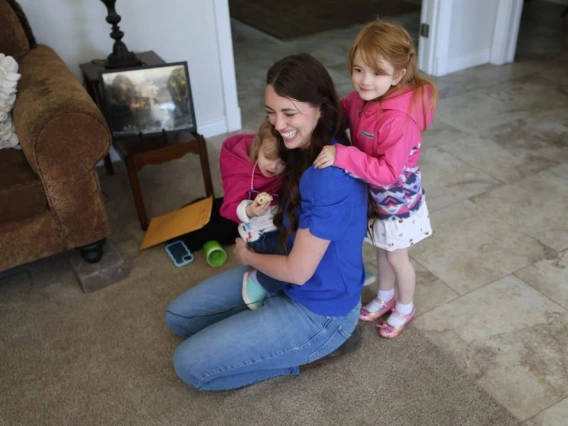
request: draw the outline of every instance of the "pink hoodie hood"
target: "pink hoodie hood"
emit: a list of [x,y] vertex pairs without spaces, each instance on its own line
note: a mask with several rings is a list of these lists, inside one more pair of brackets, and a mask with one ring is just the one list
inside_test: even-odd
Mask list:
[[[249,154],[255,134],[239,134],[230,137],[224,141],[222,147],[220,155],[220,169],[224,194],[224,200],[220,212],[222,216],[239,223],[240,221],[237,215],[237,208],[240,202],[249,198],[249,191],[251,188],[251,180],[254,168],[254,177],[253,182],[254,189],[260,192],[267,192],[271,194],[277,194],[282,184],[282,176],[265,177],[249,158]],[[272,202],[277,204],[277,198]]]
[[[393,93],[381,102],[377,102],[377,107],[384,111],[392,110],[401,112],[409,116],[418,126],[421,132],[424,132],[430,124],[434,115],[434,111],[432,108],[424,109],[423,105],[430,105],[431,101],[431,90],[429,86],[425,86],[424,91],[417,92],[412,90],[402,93]],[[376,112],[376,108],[369,108],[365,115],[369,114],[372,109]],[[423,101],[422,97],[426,98]]]
[[250,178],[250,173],[252,172],[253,164],[250,159],[249,156],[250,151],[254,134],[238,134],[228,138],[223,142],[220,157],[220,167],[223,179],[237,175],[245,174]]

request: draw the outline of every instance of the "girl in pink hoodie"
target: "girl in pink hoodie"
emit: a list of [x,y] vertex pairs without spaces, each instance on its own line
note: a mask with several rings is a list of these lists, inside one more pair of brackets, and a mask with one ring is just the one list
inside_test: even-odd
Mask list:
[[[360,320],[374,321],[389,313],[388,320],[378,322],[380,336],[391,338],[397,337],[408,323],[414,319],[416,311],[413,302],[415,287],[415,273],[408,254],[408,248],[432,233],[418,161],[421,154],[422,135],[432,120],[438,97],[436,85],[418,71],[415,46],[407,31],[400,25],[377,20],[363,28],[350,48],[349,66],[355,91],[342,100],[343,113],[348,121],[353,146],[334,145],[325,147],[313,164],[317,169],[334,165],[367,182],[375,205],[375,217],[371,220],[366,241],[376,246],[379,278],[379,290],[377,296],[361,310]],[[399,290],[395,296],[395,282]]]
[[[273,132],[273,127],[265,117],[256,135],[236,135],[226,140],[223,144],[220,156],[220,168],[224,193],[224,200],[220,210],[221,216],[238,223],[238,231],[240,236],[255,252],[265,254],[282,254],[279,242],[279,232],[273,222],[274,215],[277,211],[280,191],[285,166],[284,159],[288,153],[284,145],[279,141]],[[243,299],[250,309],[254,310],[262,306],[268,293],[278,291],[288,284],[270,277],[257,270],[250,270],[243,275],[242,292]]]
[[[182,240],[191,251],[200,250],[207,241],[215,240],[224,245],[230,245],[235,243],[235,239],[242,235],[242,224],[254,222],[255,233],[244,240],[250,242],[257,239],[263,230],[255,218],[264,214],[270,206],[276,206],[278,202],[277,194],[282,186],[281,163],[280,155],[285,155],[272,132],[272,126],[266,118],[256,134],[236,134],[224,140],[220,153],[219,164],[224,192],[224,196],[214,199],[210,221],[202,228],[176,238],[170,241]],[[266,192],[273,195],[273,201],[261,208],[258,204],[252,203],[260,192]],[[275,152],[274,147],[280,147]]]

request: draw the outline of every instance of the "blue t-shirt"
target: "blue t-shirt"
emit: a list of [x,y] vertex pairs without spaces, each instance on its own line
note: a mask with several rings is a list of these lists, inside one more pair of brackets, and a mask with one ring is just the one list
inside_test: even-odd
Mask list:
[[[350,312],[360,300],[364,279],[364,268],[362,252],[362,245],[367,229],[367,184],[350,176],[344,171],[334,166],[322,169],[316,169],[312,166],[303,173],[300,183],[301,202],[297,209],[300,230],[308,228],[311,234],[331,241],[314,274],[303,286],[289,285],[284,288],[285,293],[295,301],[305,306],[316,314],[331,316],[342,316]],[[287,241],[287,248],[291,250],[296,234],[292,233]],[[287,228],[289,224],[285,214],[284,224]]]

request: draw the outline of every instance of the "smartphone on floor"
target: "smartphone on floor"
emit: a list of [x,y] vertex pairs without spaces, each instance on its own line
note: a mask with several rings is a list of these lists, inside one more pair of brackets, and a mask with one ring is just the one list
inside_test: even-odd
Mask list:
[[194,257],[184,242],[180,240],[176,240],[167,244],[165,247],[167,253],[176,267],[181,267],[186,265],[190,263],[194,260]]

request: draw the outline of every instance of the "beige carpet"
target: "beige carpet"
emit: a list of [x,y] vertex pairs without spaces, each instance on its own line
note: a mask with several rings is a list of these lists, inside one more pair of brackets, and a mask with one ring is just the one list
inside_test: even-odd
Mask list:
[[[171,364],[171,354],[181,340],[169,332],[164,322],[164,312],[168,303],[185,289],[219,270],[210,269],[199,251],[194,263],[183,268],[174,267],[161,246],[139,252],[137,248],[142,236],[137,224],[124,168],[117,165],[117,175],[103,178],[103,186],[114,229],[113,241],[132,269],[127,279],[94,293],[84,295],[75,281],[65,254],[0,273],[0,425],[327,425],[513,425],[516,420],[467,376],[462,373],[448,357],[417,330],[410,328],[399,340],[391,341],[379,338],[372,325],[363,325],[364,341],[360,349],[334,364],[309,371],[298,376],[278,378],[236,391],[217,393],[198,393],[188,388],[176,377]],[[176,200],[187,182],[193,182],[195,191],[182,197],[197,197],[201,189],[197,159],[188,156],[175,167],[163,165],[145,169],[142,178],[148,201],[164,200],[181,205],[184,200]],[[182,181],[168,195],[164,194],[177,177]],[[235,264],[232,256],[227,267]]]
[[402,0],[288,0],[281,1],[266,0],[230,0],[229,4],[231,17],[236,19],[283,40],[291,39],[324,31],[347,27],[356,24],[368,22],[378,17],[387,18],[402,14],[420,11],[421,6]]

